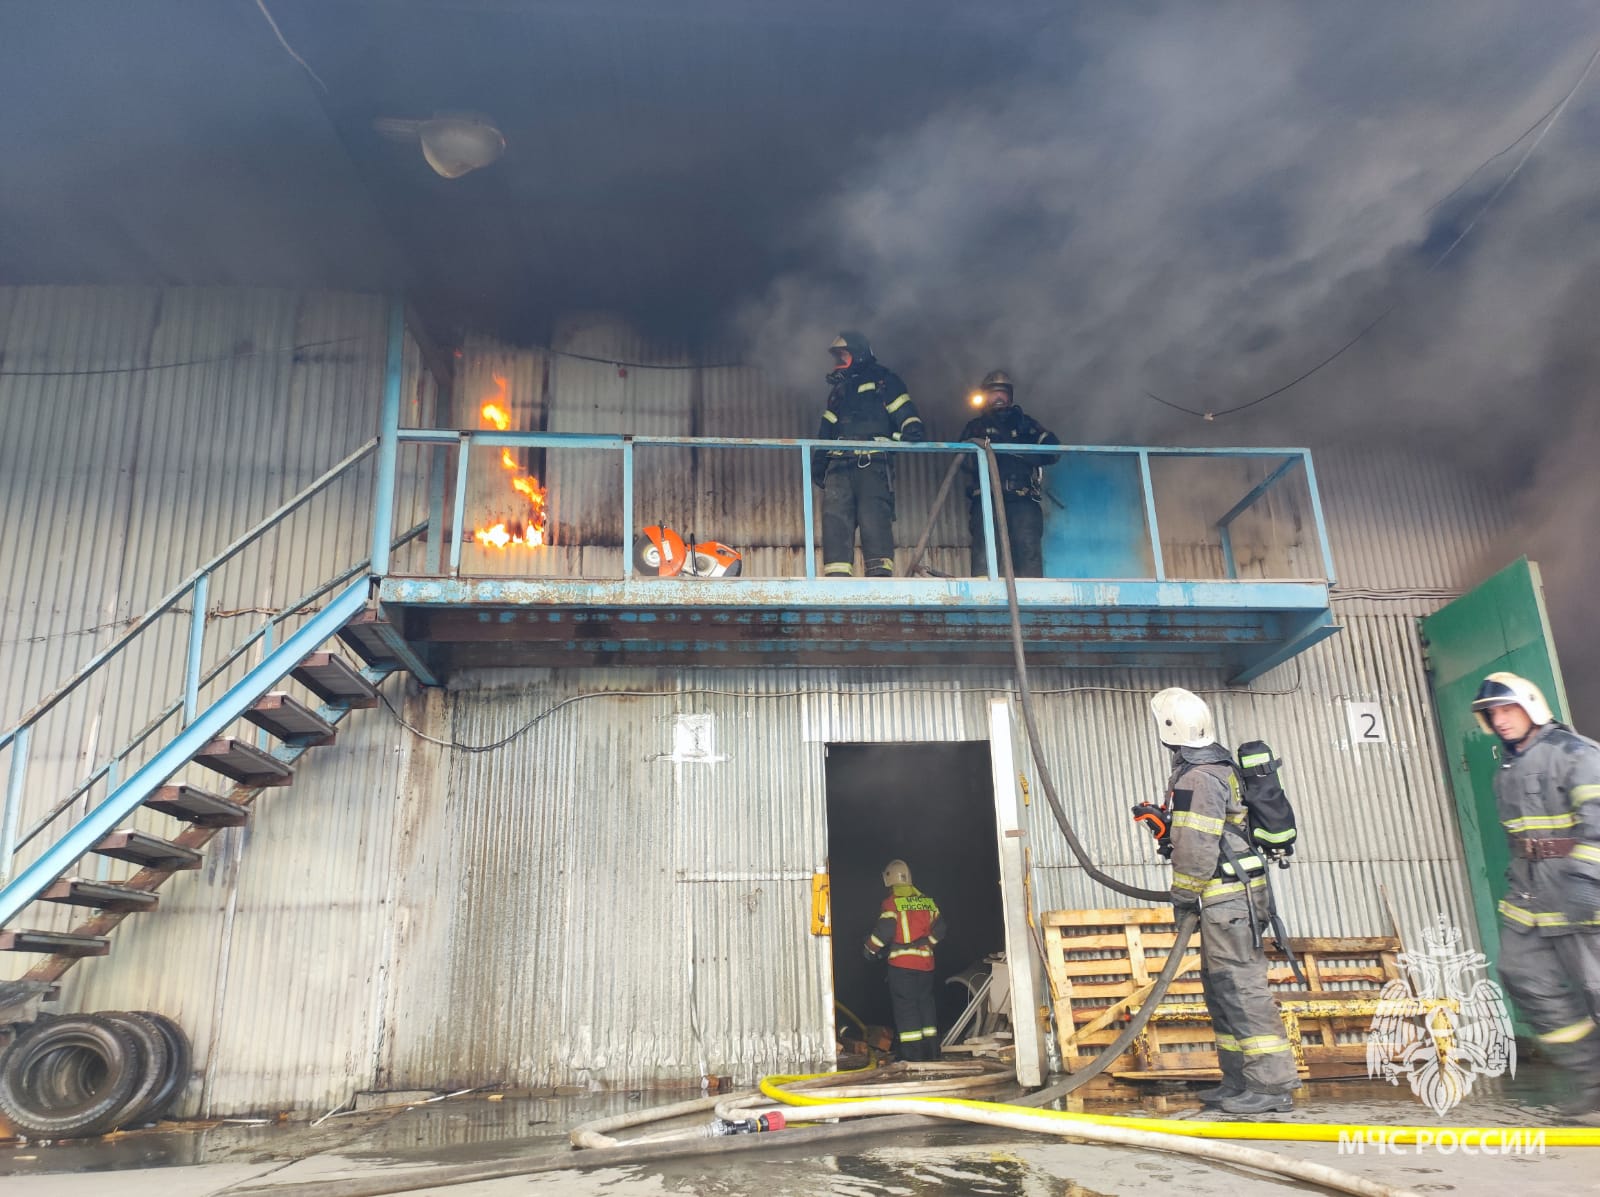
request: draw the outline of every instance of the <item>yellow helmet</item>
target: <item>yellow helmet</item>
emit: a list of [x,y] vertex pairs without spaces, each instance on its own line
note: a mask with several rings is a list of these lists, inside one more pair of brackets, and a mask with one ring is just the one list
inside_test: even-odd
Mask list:
[[908,866],[903,860],[896,859],[890,861],[885,867],[882,874],[882,881],[885,886],[904,885],[913,885],[911,873]]

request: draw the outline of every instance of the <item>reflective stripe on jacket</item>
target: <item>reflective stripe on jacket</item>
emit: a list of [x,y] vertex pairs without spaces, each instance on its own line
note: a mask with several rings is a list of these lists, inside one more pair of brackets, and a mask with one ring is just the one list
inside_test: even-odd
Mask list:
[[893,967],[930,971],[935,968],[934,947],[945,935],[945,921],[936,903],[911,885],[896,885],[891,888],[883,901],[878,918],[868,938],[868,944],[875,950],[888,949],[888,963]]
[[[1600,745],[1557,722],[1538,729],[1522,752],[1502,748],[1503,760],[1493,779],[1497,808],[1513,856],[1507,870],[1508,892],[1498,910],[1508,925],[1555,936],[1579,930],[1600,930],[1600,912],[1585,919],[1577,909],[1590,903],[1574,900],[1573,887],[1600,884]],[[1567,854],[1538,859],[1520,856],[1519,842],[1551,839],[1576,841]]]
[[[1227,750],[1217,743],[1200,748],[1178,748],[1174,768],[1168,784],[1173,870],[1171,893],[1175,903],[1192,906],[1196,898],[1206,902],[1242,899],[1247,889],[1255,890],[1265,885],[1264,862],[1250,850],[1240,779]],[[1232,852],[1248,876],[1238,879],[1222,851],[1222,839],[1225,834]]]

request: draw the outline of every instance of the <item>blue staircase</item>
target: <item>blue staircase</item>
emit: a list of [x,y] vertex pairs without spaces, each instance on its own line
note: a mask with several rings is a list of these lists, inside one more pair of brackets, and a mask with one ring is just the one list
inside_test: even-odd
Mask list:
[[[205,847],[220,830],[247,822],[252,801],[265,788],[291,785],[300,759],[313,749],[334,744],[339,726],[351,711],[380,705],[379,683],[396,672],[411,672],[427,684],[436,680],[377,609],[372,561],[363,561],[282,609],[207,669],[207,593],[214,574],[370,454],[379,442],[371,440],[196,571],[13,727],[0,733],[0,752],[10,752],[0,836],[0,951],[43,954],[24,979],[52,986],[77,959],[109,953],[108,933],[128,915],[156,909],[161,886],[176,873],[200,868]],[[64,700],[167,614],[180,613],[186,599],[190,624],[182,693],[25,831],[21,826],[31,740],[44,719],[65,715]],[[92,911],[69,931],[32,929],[25,925],[40,902]],[[228,783],[217,791],[172,781],[188,765],[208,769]],[[170,837],[127,824],[142,809],[159,813],[179,827]],[[110,880],[105,864],[82,868],[92,857],[140,866],[127,880]],[[261,659],[230,684],[227,680],[253,650]],[[387,544],[396,549],[426,530],[421,524]],[[306,697],[279,688],[288,678]],[[227,687],[202,706],[200,695]],[[69,812],[93,805],[68,824]]]

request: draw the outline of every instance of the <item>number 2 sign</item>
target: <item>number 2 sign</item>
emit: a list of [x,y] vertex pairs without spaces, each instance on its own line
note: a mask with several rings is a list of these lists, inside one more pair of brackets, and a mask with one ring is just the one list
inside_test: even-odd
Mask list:
[[1388,738],[1380,703],[1347,701],[1345,705],[1351,742],[1363,744],[1388,743]]

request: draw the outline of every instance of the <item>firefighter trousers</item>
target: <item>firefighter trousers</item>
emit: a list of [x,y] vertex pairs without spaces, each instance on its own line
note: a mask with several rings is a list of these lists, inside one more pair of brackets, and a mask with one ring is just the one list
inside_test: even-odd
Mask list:
[[[1268,989],[1266,951],[1256,943],[1244,894],[1202,906],[1200,923],[1201,941],[1201,975],[1204,1000],[1212,1020],[1224,1085],[1260,1093],[1283,1094],[1299,1087],[1300,1081],[1282,1019]],[[1255,902],[1258,925],[1265,925],[1268,910],[1264,891],[1255,891],[1250,897]]]
[[930,971],[890,966],[888,970],[888,984],[898,1039],[898,1050],[902,1059],[910,1061],[938,1060],[940,1053],[934,991],[934,973]]
[[1576,1073],[1582,1087],[1600,1093],[1600,1036],[1595,1019],[1600,1018],[1600,933],[1582,931],[1550,937],[1502,920],[1498,968],[1502,985],[1537,1036],[1541,1048],[1553,1062]]
[[[1026,496],[1008,495],[1004,499],[1014,573],[1017,578],[1038,578],[1043,576],[1042,545],[1043,520],[1041,503]],[[981,503],[973,499],[969,513],[969,529],[971,540],[971,572],[973,577],[986,577],[988,572]],[[996,518],[996,548],[1000,553],[998,518]],[[1003,557],[996,570],[1003,576]]]
[[823,484],[822,537],[824,576],[852,576],[855,536],[859,525],[866,576],[893,576],[895,547],[893,535],[894,501],[890,464],[877,454],[863,467],[854,455],[829,460]]

